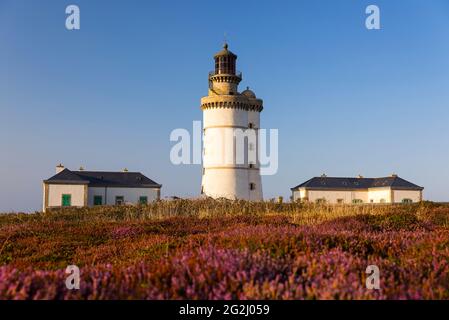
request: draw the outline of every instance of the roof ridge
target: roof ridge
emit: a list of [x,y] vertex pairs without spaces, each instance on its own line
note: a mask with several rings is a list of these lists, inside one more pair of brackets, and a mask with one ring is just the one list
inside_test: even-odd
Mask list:
[[311,179],[317,178],[322,179],[330,178],[337,179],[376,179],[378,178],[368,177],[344,177],[328,176],[323,177],[321,176],[316,176]]
[[85,172],[96,173],[137,173],[142,174],[141,172],[137,171],[107,171],[103,171],[85,170],[77,170],[75,171],[70,171],[72,172],[81,173]]

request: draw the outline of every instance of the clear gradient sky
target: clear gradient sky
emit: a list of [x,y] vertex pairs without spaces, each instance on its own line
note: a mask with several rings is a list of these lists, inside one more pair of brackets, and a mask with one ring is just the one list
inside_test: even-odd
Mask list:
[[[173,166],[169,159],[169,133],[176,128],[191,128],[193,120],[201,120],[200,98],[207,94],[207,74],[213,67],[212,55],[221,48],[226,31],[230,49],[238,55],[238,68],[245,75],[240,88],[250,86],[263,100],[262,127],[279,129],[280,148],[278,175],[263,177],[264,197],[290,196],[290,188],[312,177],[325,173],[330,176],[387,176],[394,172],[406,179],[425,187],[425,199],[449,201],[449,2],[445,0],[369,1],[342,0],[322,1],[192,1],[11,0],[0,0],[0,212],[40,210],[42,201],[42,180],[54,175],[54,166],[60,162],[75,170],[81,165],[90,170],[120,170],[125,167],[133,171],[140,171],[163,185],[162,196],[197,196],[201,188],[201,166]],[[81,31],[65,30],[65,7],[70,4],[78,4],[81,11]],[[381,31],[370,31],[365,28],[365,7],[376,3],[381,9]]]

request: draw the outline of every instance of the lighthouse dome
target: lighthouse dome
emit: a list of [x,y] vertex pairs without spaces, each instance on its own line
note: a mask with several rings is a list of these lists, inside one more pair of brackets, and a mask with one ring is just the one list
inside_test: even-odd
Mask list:
[[256,96],[254,92],[247,87],[247,89],[242,92],[242,95],[246,96],[248,98],[252,99],[256,99]]

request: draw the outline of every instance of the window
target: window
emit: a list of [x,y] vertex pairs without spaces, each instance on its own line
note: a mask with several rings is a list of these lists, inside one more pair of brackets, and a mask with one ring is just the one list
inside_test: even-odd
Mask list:
[[219,71],[219,59],[216,59],[215,62],[215,73],[216,75]]
[[249,166],[249,168],[254,168],[254,164],[250,163]]
[[204,186],[202,186],[201,189],[201,194],[204,194]]
[[255,183],[250,183],[250,190],[255,190]]
[[103,204],[102,200],[102,196],[94,196],[94,206],[102,205]]
[[413,203],[413,200],[411,199],[406,199],[408,198],[404,199],[403,198],[402,203],[406,204]]
[[71,195],[69,194],[63,194],[62,196],[61,203],[63,207],[67,207],[71,206]]
[[339,204],[343,204],[344,203],[344,199],[337,199],[337,203]]
[[359,204],[363,203],[363,200],[359,199],[353,199],[352,202],[354,204]]
[[248,127],[251,129],[253,129],[254,126],[253,123],[249,123]]
[[386,203],[386,200],[384,199],[380,199],[380,203]]
[[202,173],[204,176],[205,174],[205,170],[206,172],[205,168],[203,168]]
[[326,203],[326,199],[324,198],[318,198],[320,199],[316,199],[316,203],[318,204],[322,204]]
[[374,200],[372,199],[371,198],[370,203],[374,203]]
[[226,73],[224,74],[228,73],[228,61],[227,56],[223,56],[225,57],[222,57],[222,70],[223,72],[221,73]]
[[142,196],[140,197],[139,198],[139,204],[144,205],[148,204],[148,197],[146,196]]
[[116,196],[115,199],[115,204],[118,205],[123,205],[124,203],[124,196]]

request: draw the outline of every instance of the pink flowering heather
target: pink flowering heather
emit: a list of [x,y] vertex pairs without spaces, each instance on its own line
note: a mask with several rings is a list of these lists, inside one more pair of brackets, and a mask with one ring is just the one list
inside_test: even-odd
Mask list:
[[[193,215],[186,214],[185,208],[172,203],[167,207],[111,208],[72,210],[56,212],[49,215],[19,216],[9,215],[0,218],[0,299],[449,299],[449,207],[441,205],[391,206],[355,209],[349,207],[347,215],[341,215],[341,209],[272,204],[246,204],[218,203],[215,207],[203,202],[180,202],[192,209]],[[78,265],[82,273],[80,290],[68,290],[65,285],[65,267],[72,264]],[[377,265],[380,270],[380,290],[366,289],[367,265]],[[225,214],[236,210],[235,205],[240,205],[245,214]],[[160,213],[168,209],[167,218]],[[223,210],[220,216],[217,207]]]

